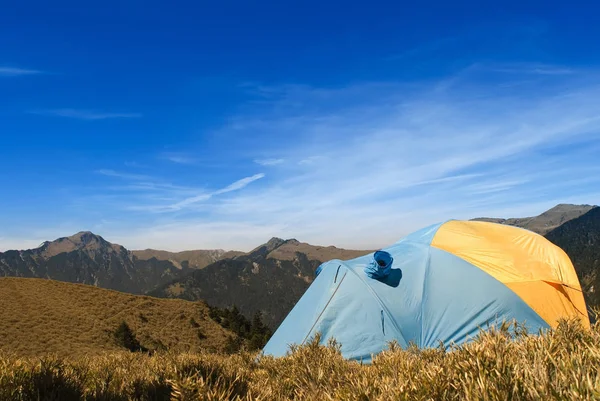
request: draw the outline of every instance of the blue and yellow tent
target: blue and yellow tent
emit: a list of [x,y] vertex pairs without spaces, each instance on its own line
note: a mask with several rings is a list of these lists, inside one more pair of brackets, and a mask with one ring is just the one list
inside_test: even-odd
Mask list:
[[316,278],[264,347],[264,355],[283,356],[288,352],[290,344],[302,344],[319,332],[323,343],[334,337],[340,345],[343,357],[370,362],[372,356],[387,348],[389,342],[395,340],[404,348],[411,342],[420,347],[438,347],[440,339],[447,346],[463,343],[478,334],[479,330],[504,321],[516,320],[524,324],[530,332],[556,327],[559,318],[578,317],[586,328],[590,323],[580,284],[570,259],[562,250],[540,235],[524,229],[488,222],[451,220],[418,231],[378,252],[347,261],[331,260],[319,266]]

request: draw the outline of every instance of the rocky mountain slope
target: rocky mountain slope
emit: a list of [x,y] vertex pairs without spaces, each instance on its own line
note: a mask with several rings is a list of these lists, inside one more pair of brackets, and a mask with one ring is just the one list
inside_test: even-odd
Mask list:
[[147,249],[143,250],[133,250],[132,252],[139,260],[148,260],[153,258],[164,261],[168,261],[178,268],[193,268],[197,269],[202,268],[219,260],[235,257],[243,254],[245,252],[235,251],[227,251],[219,249],[211,250],[193,250],[178,252],[173,252],[151,249]]
[[600,306],[600,207],[595,207],[583,215],[575,219],[569,221],[551,231],[545,235],[546,238],[564,250],[569,256],[574,265],[583,288],[587,306]]
[[537,216],[529,217],[501,219],[503,218],[492,218],[484,217],[473,219],[479,221],[486,221],[516,226],[527,229],[542,235],[558,227],[566,222],[576,218],[590,211],[595,206],[589,205],[560,204]]
[[53,279],[62,281],[86,284],[136,294],[143,294],[161,285],[185,274],[188,270],[175,267],[172,263],[154,258],[142,260],[120,245],[110,243],[101,237],[90,232],[80,232],[72,236],[60,238],[52,242],[46,241],[38,248],[20,251],[13,250],[0,253],[0,276],[9,276]]
[[371,251],[352,251],[331,247],[319,247],[301,243],[294,239],[288,240],[273,237],[271,240],[248,253],[234,258],[221,260],[200,270],[193,271],[182,278],[175,280],[161,288],[151,292],[151,295],[192,300],[202,299],[211,305],[223,308],[236,305],[244,315],[251,316],[258,311],[262,313],[265,323],[271,328],[276,328],[306,290],[314,278],[315,270],[322,262],[333,258],[350,259]]
[[230,341],[237,339],[236,334],[222,327],[209,317],[211,311],[204,303],[152,298],[145,296],[137,296],[85,285],[42,279],[5,277],[0,279],[0,351],[14,353],[20,356],[40,356],[47,353],[55,353],[62,356],[83,356],[108,351],[125,350],[114,335],[120,324],[125,322],[141,346],[149,350],[165,349],[179,352],[207,350],[224,351]]

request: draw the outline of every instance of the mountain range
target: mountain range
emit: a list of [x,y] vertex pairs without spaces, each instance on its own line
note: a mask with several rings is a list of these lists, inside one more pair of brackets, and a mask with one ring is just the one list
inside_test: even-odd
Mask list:
[[176,252],[171,252],[162,250],[150,249],[143,250],[133,250],[132,254],[141,260],[150,260],[154,258],[158,260],[170,261],[174,266],[180,269],[190,268],[201,269],[219,260],[230,258],[244,254],[244,252],[236,251],[226,251],[221,249],[195,250]]
[[59,238],[52,242],[46,241],[38,248],[27,250],[11,250],[0,254],[0,276],[46,278],[68,282],[87,284],[109,289],[135,294],[144,294],[172,280],[184,275],[188,269],[180,269],[167,260],[160,260],[154,257],[146,260],[140,259],[132,252],[119,245],[110,243],[103,238],[90,232],[84,231],[68,237]]
[[[315,246],[292,239],[274,238],[249,252],[214,250],[195,250],[176,253],[150,249],[130,251],[119,245],[113,244],[90,232],[81,232],[72,236],[45,243],[33,250],[0,252],[0,275],[7,276],[47,278],[96,286],[130,293],[195,301],[201,300],[220,308],[229,308],[235,305],[243,315],[250,317],[260,312],[265,323],[273,330],[278,326],[312,282],[316,268],[323,262],[332,259],[349,259],[369,253],[374,250],[350,250],[327,246]],[[561,204],[537,216],[522,218],[502,218],[484,217],[473,219],[512,225],[528,229],[544,236],[567,252],[576,267],[589,305],[600,305],[600,273],[600,208],[590,205],[573,205]]]
[[287,240],[273,238],[265,244],[248,253],[228,259],[223,259],[202,269],[195,270],[181,278],[176,279],[164,286],[148,294],[153,296],[197,300],[203,300],[212,305],[223,308],[236,305],[244,315],[250,316],[257,312],[261,313],[266,324],[271,328],[276,328],[299,299],[313,280],[315,271],[322,262],[333,258],[350,259],[371,251],[346,250],[334,247],[325,247],[313,246],[293,239]]

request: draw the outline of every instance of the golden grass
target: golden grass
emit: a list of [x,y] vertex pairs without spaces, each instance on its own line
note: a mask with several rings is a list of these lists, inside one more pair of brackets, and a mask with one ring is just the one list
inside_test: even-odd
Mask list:
[[375,357],[373,365],[364,365],[343,359],[335,342],[323,347],[317,340],[296,349],[288,356],[282,358],[258,357],[254,354],[242,353],[230,356],[206,353],[156,354],[152,356],[124,352],[72,359],[21,359],[0,355],[0,400],[278,400],[589,400],[600,400],[600,326],[594,325],[592,330],[583,330],[575,320],[562,323],[557,329],[542,336],[519,334],[517,339],[511,339],[508,326],[483,334],[475,341],[447,352],[443,348],[423,350],[412,348],[402,350],[395,346]]
[[106,351],[117,351],[121,349],[115,342],[111,334],[123,320],[129,325],[142,345],[150,349],[156,349],[161,345],[175,352],[199,352],[205,349],[223,351],[228,336],[233,334],[220,326],[208,317],[208,308],[203,303],[132,295],[81,284],[68,283],[44,279],[0,277],[0,350],[22,356],[38,356],[46,354],[53,354],[63,357],[72,357],[102,353]]

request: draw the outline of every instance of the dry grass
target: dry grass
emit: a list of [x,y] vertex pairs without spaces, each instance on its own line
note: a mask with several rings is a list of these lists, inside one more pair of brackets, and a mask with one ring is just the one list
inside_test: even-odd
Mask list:
[[[67,283],[45,279],[0,277],[0,350],[22,356],[38,356],[51,353],[63,357],[72,357],[120,350],[111,334],[123,320],[130,326],[143,346],[149,349],[155,349],[163,346],[175,352],[199,352],[205,349],[220,351],[224,349],[227,337],[233,334],[224,329],[208,317],[208,309],[203,303],[132,295],[81,284]],[[201,338],[200,332],[207,338]],[[197,324],[192,324],[192,317]]]
[[568,400],[600,400],[600,326],[595,325],[590,332],[583,329],[574,321],[562,323],[558,329],[543,336],[531,336],[523,333],[516,339],[510,339],[508,327],[484,334],[474,342],[447,352],[442,348],[425,350],[413,348],[404,351],[394,347],[376,357],[373,364],[364,366],[342,359],[336,343],[321,347],[316,341],[293,350],[290,356],[277,359],[244,353],[231,356],[204,353],[188,354],[157,354],[153,355],[122,353],[66,360],[56,359],[20,359],[0,356],[0,400],[270,400]]

